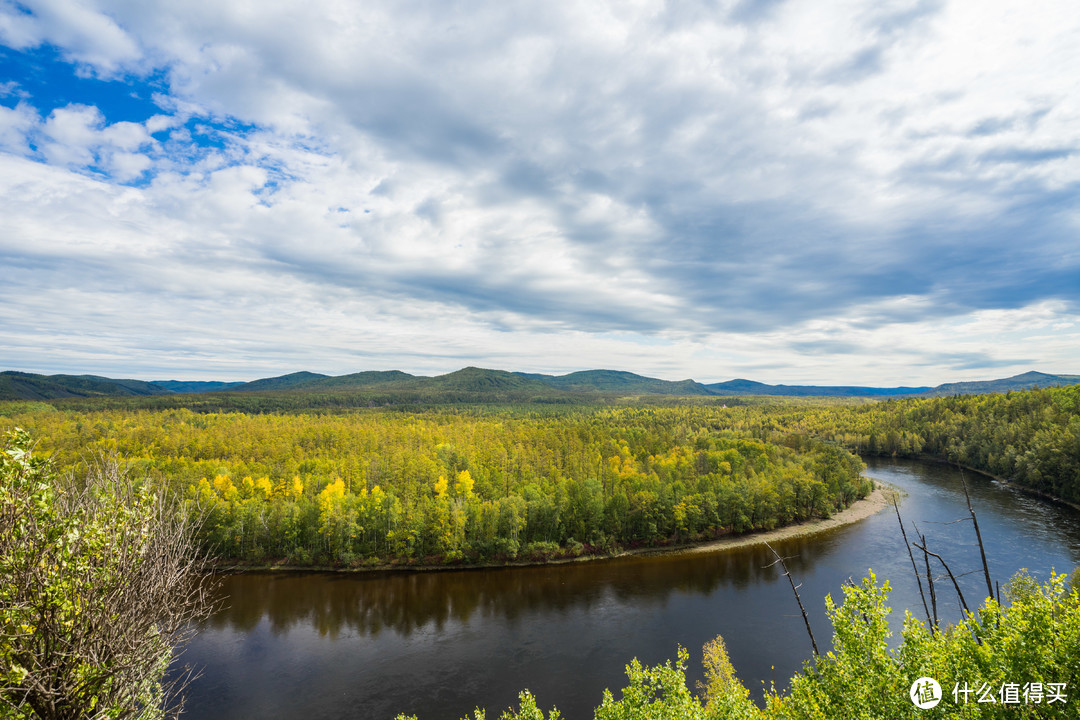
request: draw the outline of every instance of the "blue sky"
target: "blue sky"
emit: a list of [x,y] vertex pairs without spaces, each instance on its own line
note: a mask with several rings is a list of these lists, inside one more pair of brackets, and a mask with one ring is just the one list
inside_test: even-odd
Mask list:
[[383,368],[433,375],[469,365],[551,373],[606,367],[673,379],[876,385],[925,384],[1010,375],[1026,370],[1080,373],[1080,87],[1080,7],[1071,1],[1021,2],[741,0],[602,3],[408,2],[203,3],[0,1],[0,368],[160,379],[251,379],[303,369],[333,374]]

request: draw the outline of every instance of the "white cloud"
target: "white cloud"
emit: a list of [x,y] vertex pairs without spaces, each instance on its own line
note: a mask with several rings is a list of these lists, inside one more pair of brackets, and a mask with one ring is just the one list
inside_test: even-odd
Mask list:
[[28,137],[36,128],[40,121],[36,112],[25,103],[20,102],[15,108],[0,107],[0,150],[19,155],[30,153],[30,147]]
[[138,43],[92,0],[38,0],[32,4],[32,15],[20,11],[17,4],[5,1],[0,7],[0,38],[5,44],[20,49],[33,47],[45,41],[61,48],[66,56],[88,68],[98,75],[108,77],[136,63],[142,56]]
[[21,11],[18,5],[12,0],[0,0],[0,42],[12,48],[21,49],[33,46],[41,42],[37,21],[34,17]]
[[47,119],[43,131],[49,142],[43,145],[42,150],[49,162],[56,165],[85,167],[94,163],[94,147],[101,144],[101,128],[105,119],[97,108],[82,106],[69,106],[65,108],[54,110]]
[[[1002,316],[1070,323],[1080,298],[1072,197],[1080,175],[1075,78],[1080,76],[1079,17],[1065,1],[1033,8],[1008,0],[977,4],[904,0],[830,3],[790,0],[756,15],[733,2],[674,8],[658,1],[600,7],[581,3],[429,5],[421,12],[392,3],[369,3],[360,14],[351,3],[146,3],[49,1],[26,13],[0,3],[0,41],[19,50],[50,42],[86,72],[153,92],[161,112],[142,123],[114,121],[108,105],[44,104],[0,107],[1,163],[11,172],[0,200],[5,251],[26,273],[2,303],[90,307],[107,309],[80,319],[52,311],[49,328],[76,327],[131,354],[162,353],[169,332],[185,337],[184,356],[209,362],[219,346],[265,367],[300,367],[307,347],[326,360],[322,372],[393,366],[435,372],[487,358],[490,364],[540,371],[607,366],[716,380],[782,363],[800,377],[771,375],[772,381],[888,380],[909,368],[936,361],[961,374],[1028,356],[1024,330],[1001,331]],[[143,325],[124,326],[123,307],[144,308],[165,331],[141,337]],[[1040,339],[1046,358],[1080,362],[1064,343]],[[26,346],[25,325],[7,331],[11,347]],[[166,86],[139,84],[153,69]],[[887,355],[901,337],[906,351]]]
[[39,149],[49,163],[79,171],[86,171],[96,168],[100,171],[109,173],[117,182],[131,182],[152,166],[150,158],[134,151],[146,148],[154,142],[144,125],[125,121],[107,124],[99,108],[80,105],[69,105],[52,111],[41,127]]

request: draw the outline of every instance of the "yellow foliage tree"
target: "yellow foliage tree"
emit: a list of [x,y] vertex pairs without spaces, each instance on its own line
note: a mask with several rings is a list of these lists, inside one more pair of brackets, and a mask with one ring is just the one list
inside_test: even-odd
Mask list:
[[236,498],[238,491],[228,475],[216,475],[213,485],[218,495],[227,502],[231,502]]
[[293,501],[299,500],[303,496],[304,484],[299,476],[295,476],[285,485],[284,494],[287,499]]
[[455,494],[459,497],[467,499],[472,496],[474,484],[474,480],[468,470],[462,470],[458,475],[455,487]]
[[321,533],[328,537],[334,533],[337,517],[340,513],[346,493],[344,482],[341,478],[325,486],[318,496],[316,501],[319,509],[319,528]]
[[245,476],[241,482],[240,492],[242,497],[247,498],[269,499],[272,491],[272,487],[268,477],[261,477],[253,480],[250,476]]
[[448,496],[447,490],[448,486],[448,482],[445,476],[440,475],[437,481],[435,482],[434,487],[437,497],[444,498]]

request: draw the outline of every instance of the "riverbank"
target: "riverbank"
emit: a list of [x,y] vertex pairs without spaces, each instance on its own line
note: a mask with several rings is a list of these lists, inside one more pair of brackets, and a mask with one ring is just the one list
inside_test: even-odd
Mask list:
[[914,457],[919,461],[951,466],[990,478],[1008,487],[1030,495],[1051,501],[1080,511],[1080,504],[1074,503],[1056,496],[1030,487],[1001,476],[996,475],[984,470],[931,455],[920,453]]
[[[628,683],[620,671],[634,656],[651,665],[674,656],[677,641],[694,652],[721,633],[743,684],[754,689],[793,677],[813,655],[804,625],[786,579],[763,567],[772,561],[763,545],[708,554],[657,556],[602,563],[493,572],[365,575],[257,573],[226,578],[221,593],[231,599],[184,652],[184,663],[205,669],[189,691],[185,716],[197,720],[221,720],[258,715],[261,720],[287,720],[293,717],[349,717],[362,707],[365,715],[391,718],[402,711],[432,718],[458,718],[484,706],[493,720],[527,683],[546,712],[554,703],[567,718],[592,718],[605,687],[616,693]],[[916,582],[893,512],[886,506],[879,515],[774,546],[788,561],[820,646],[831,634],[823,597],[829,592],[838,603],[848,579],[859,582],[872,567],[880,584],[889,579],[895,619],[907,609],[923,614]],[[996,483],[968,477],[993,577],[1004,582],[1022,568],[1041,580],[1080,563],[1080,519],[1054,505],[1028,502]],[[950,524],[969,513],[954,470],[918,462],[882,460],[866,471],[878,483],[904,492],[901,512],[906,522],[917,521],[954,571],[980,570],[960,581],[964,593],[985,591],[980,554],[970,521]],[[937,597],[943,622],[956,624],[962,615],[951,584],[948,598]],[[700,654],[691,660],[690,683],[701,674]]]
[[734,537],[723,538],[701,544],[674,550],[679,553],[691,554],[715,552],[751,546],[793,538],[809,536],[861,521],[874,515],[890,505],[887,493],[891,490],[878,484],[868,496],[855,502],[847,508],[827,518],[808,521],[767,531]]
[[215,565],[209,568],[213,572],[336,572],[344,573],[435,572],[560,565],[616,559],[620,557],[718,552],[797,537],[804,537],[851,524],[875,515],[889,505],[888,490],[877,483],[875,488],[869,495],[830,517],[808,521],[771,530],[721,538],[692,544],[636,548],[607,555],[587,555],[538,561],[515,561],[504,563],[495,563],[434,565],[385,564],[357,567],[345,567],[278,565]]

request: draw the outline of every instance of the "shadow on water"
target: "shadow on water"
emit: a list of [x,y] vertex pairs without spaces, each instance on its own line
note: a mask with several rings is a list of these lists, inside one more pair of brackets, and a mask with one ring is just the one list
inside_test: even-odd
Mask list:
[[[457,719],[481,705],[493,716],[515,702],[518,690],[529,688],[546,708],[555,705],[569,718],[591,717],[604,689],[625,686],[624,665],[633,657],[650,664],[673,657],[679,644],[691,650],[690,683],[700,678],[700,647],[722,633],[740,677],[756,696],[763,682],[782,685],[810,656],[810,647],[797,606],[763,545],[715,553],[642,557],[546,567],[403,574],[266,573],[224,576],[221,590],[229,599],[190,647],[184,660],[204,668],[204,675],[192,686],[185,717],[201,720],[232,718],[392,718],[399,712],[416,713],[424,720]],[[892,584],[893,630],[898,635],[904,608],[922,608],[893,513],[888,510],[852,526],[776,544],[796,577],[820,644],[827,646],[831,633],[825,613],[825,594],[840,598],[844,581],[861,579],[870,568]],[[1080,514],[969,473],[968,477],[993,576],[1003,583],[1022,567],[1041,577],[1080,565]],[[957,470],[923,463],[870,461],[868,474],[904,489],[903,519],[926,533],[931,546],[964,572],[981,569],[970,521],[952,522],[968,515]],[[960,579],[970,603],[986,595],[981,571]],[[941,603],[946,620],[959,618],[956,599],[943,591]]]
[[[212,630],[250,631],[265,621],[273,634],[283,634],[299,625],[307,625],[332,640],[344,631],[376,635],[386,629],[407,636],[420,629],[442,630],[449,622],[467,623],[473,616],[500,617],[511,623],[525,617],[546,613],[585,612],[611,599],[644,607],[663,606],[673,593],[711,595],[721,587],[744,588],[774,583],[778,576],[771,564],[773,555],[762,545],[730,552],[695,556],[630,558],[546,567],[446,571],[427,573],[370,573],[360,574],[284,572],[222,575],[218,593],[223,609],[206,624]],[[813,565],[813,553],[801,552],[788,562],[794,571],[804,571]]]

